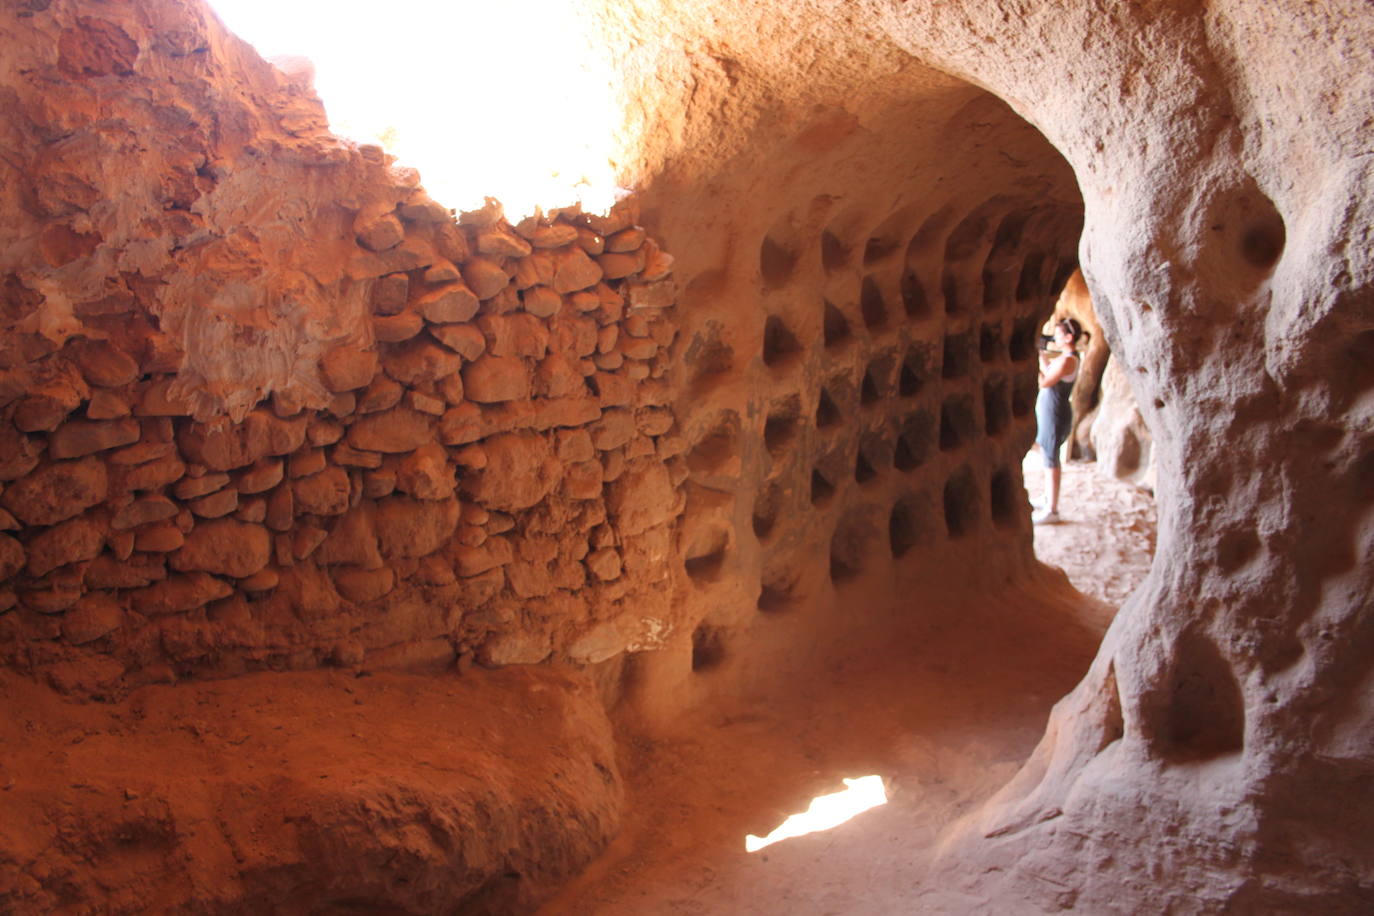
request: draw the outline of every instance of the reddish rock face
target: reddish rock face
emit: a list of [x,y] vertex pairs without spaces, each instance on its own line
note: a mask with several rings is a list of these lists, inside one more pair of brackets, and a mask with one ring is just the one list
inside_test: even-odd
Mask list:
[[268,563],[271,555],[271,546],[267,530],[258,525],[222,518],[199,523],[187,534],[184,546],[170,556],[172,568],[182,571],[198,571],[244,579],[258,572]]
[[[133,4],[60,0],[27,3],[0,26],[8,75],[0,137],[8,170],[0,226],[0,662],[21,675],[101,697],[150,683],[322,665],[598,663],[609,685],[628,654],[650,653],[634,684],[662,718],[770,672],[754,662],[848,637],[851,586],[904,599],[954,569],[1014,582],[1034,572],[1017,468],[1034,424],[1034,337],[1064,279],[1079,265],[1141,415],[1120,415],[1117,465],[1149,425],[1161,497],[1161,557],[1080,687],[1057,707],[1041,750],[954,849],[948,883],[982,899],[1054,883],[1050,907],[1358,911],[1367,898],[1371,727],[1366,710],[1371,325],[1367,310],[1368,67],[1348,55],[1371,44],[1370,11],[1354,4],[1140,5],[946,3],[835,11],[818,4],[714,4],[710,17],[652,2],[604,6],[599,17],[637,123],[613,157],[644,191],[603,217],[565,209],[510,225],[496,205],[455,218],[380,150],[336,140],[304,84],[264,63],[183,0]],[[95,907],[148,890],[81,883],[85,864],[54,860],[24,872],[33,911]],[[467,905],[411,899],[393,883],[342,897],[415,912]],[[762,592],[816,611],[787,634],[761,624]],[[380,831],[367,829],[354,861],[376,861]],[[561,809],[582,813],[611,791],[605,784]],[[36,818],[42,849],[72,848]],[[523,852],[499,872],[538,873]]]
[[108,475],[104,464],[97,459],[88,457],[74,461],[66,461],[45,465],[36,469],[7,486],[0,503],[22,521],[31,525],[50,525],[69,518],[104,500],[108,489]]

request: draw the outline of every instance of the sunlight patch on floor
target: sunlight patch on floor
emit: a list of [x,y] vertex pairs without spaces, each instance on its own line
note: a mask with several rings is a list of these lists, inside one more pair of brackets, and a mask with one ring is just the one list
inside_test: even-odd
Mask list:
[[847,788],[843,791],[814,798],[805,812],[790,816],[776,829],[763,839],[752,834],[745,837],[745,851],[753,853],[779,841],[831,829],[870,809],[883,805],[888,801],[881,776],[871,775],[854,779],[842,779]]

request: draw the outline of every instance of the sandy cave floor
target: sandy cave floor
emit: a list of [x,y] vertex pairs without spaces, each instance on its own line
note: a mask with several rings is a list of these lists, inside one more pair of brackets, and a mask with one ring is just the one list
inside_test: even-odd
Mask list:
[[[1147,573],[1154,544],[1154,500],[1134,487],[1099,476],[1092,465],[1074,462],[1065,466],[1060,525],[1036,529],[1036,554],[1095,600],[1084,601],[1053,568],[1029,589],[974,599],[949,599],[929,628],[910,635],[924,644],[916,654],[905,639],[852,655],[762,701],[709,711],[685,721],[670,735],[630,740],[621,749],[628,791],[625,826],[616,842],[587,872],[542,909],[540,914],[889,914],[899,912],[1016,912],[1014,903],[959,896],[924,880],[943,832],[1008,781],[1040,737],[1051,706],[1080,679],[1114,610]],[[841,778],[881,774],[890,802],[832,830],[782,842],[752,855],[744,851],[745,834],[766,835],[788,815],[805,809],[813,796],[842,790]],[[1030,496],[1040,496],[1039,454],[1030,454],[1025,465]]]

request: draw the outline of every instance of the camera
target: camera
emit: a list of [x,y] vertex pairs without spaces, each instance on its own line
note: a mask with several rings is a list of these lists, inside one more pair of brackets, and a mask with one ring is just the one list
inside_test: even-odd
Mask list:
[[1054,342],[1054,335],[1041,334],[1039,337],[1039,349],[1042,351],[1049,351],[1053,348],[1051,346]]

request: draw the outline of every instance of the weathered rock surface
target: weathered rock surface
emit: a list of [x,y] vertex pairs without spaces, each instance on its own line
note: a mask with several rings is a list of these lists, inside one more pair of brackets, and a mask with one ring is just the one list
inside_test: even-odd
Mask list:
[[[326,672],[255,675],[234,681],[151,686],[116,704],[82,710],[9,673],[0,674],[6,694],[45,723],[36,732],[10,716],[0,728],[8,772],[26,773],[22,789],[5,797],[7,847],[24,855],[0,866],[0,905],[8,912],[51,912],[72,904],[128,914],[147,907],[146,888],[166,888],[158,905],[169,909],[270,912],[295,909],[285,898],[300,894],[310,908],[388,907],[413,912],[527,912],[588,862],[613,837],[622,802],[610,727],[589,683],[578,676],[546,669],[514,668],[430,678],[379,672],[343,687]],[[85,645],[108,635],[119,608],[87,599],[65,615],[64,636]],[[74,782],[86,786],[87,802],[71,808],[68,795]],[[126,867],[132,850],[146,857],[138,870]],[[47,878],[53,869],[69,876],[58,889]],[[110,842],[111,824],[123,825],[123,840]],[[74,746],[59,737],[79,732],[84,740]],[[291,823],[291,830],[266,829],[268,823]],[[233,845],[243,858],[220,854]],[[513,716],[529,727],[510,728]]]
[[[0,549],[0,659],[77,695],[109,695],[154,681],[378,659],[477,659],[490,666],[593,657],[661,718],[757,676],[794,646],[819,646],[871,621],[849,587],[920,595],[922,582],[970,567],[992,582],[1034,569],[1018,465],[1033,426],[1034,337],[1079,258],[1107,340],[1151,428],[1161,499],[1160,561],[1113,627],[1083,685],[1058,706],[1039,753],[951,849],[946,885],[1036,908],[1359,911],[1372,885],[1368,644],[1371,344],[1367,127],[1371,14],[1360,4],[952,4],[714,4],[709,11],[644,1],[605,6],[598,18],[632,110],[613,157],[644,194],[604,216],[565,211],[511,227],[496,205],[454,219],[380,150],[335,140],[304,82],[266,65],[195,5],[33,2],[3,22],[6,178],[0,197],[0,505],[15,519]],[[431,891],[423,876],[466,872],[439,841],[401,859],[405,889],[309,868],[364,860],[396,835],[304,809],[299,819],[347,853],[244,864],[218,900],[275,906],[284,884],[326,904],[431,911],[488,904]],[[38,912],[96,899],[49,839],[0,857],[27,864],[19,907]],[[823,606],[782,636],[757,621],[800,600]],[[156,851],[183,831],[158,811],[132,822]],[[612,670],[625,650],[649,654],[630,679]],[[170,909],[194,886],[173,876]],[[636,224],[643,211],[672,256]]]

